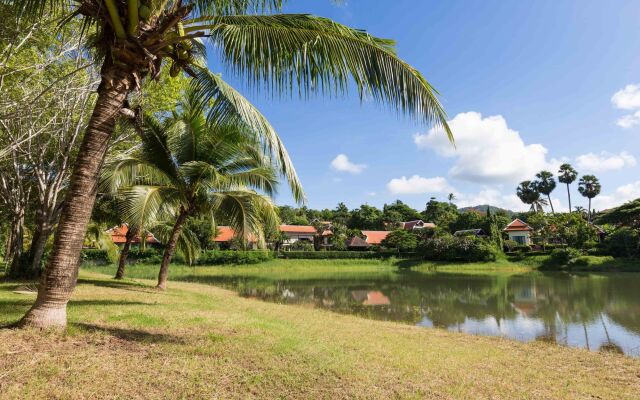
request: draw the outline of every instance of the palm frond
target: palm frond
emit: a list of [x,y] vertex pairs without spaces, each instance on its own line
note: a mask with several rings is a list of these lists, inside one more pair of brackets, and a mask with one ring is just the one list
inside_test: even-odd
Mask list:
[[17,15],[21,18],[25,18],[31,20],[40,19],[44,14],[59,15],[70,9],[71,2],[68,0],[0,0],[0,4],[13,6],[17,11]]
[[[177,239],[175,251],[180,254],[189,265],[193,265],[200,254],[201,250],[200,244],[198,238],[192,231],[185,227],[183,227]],[[161,242],[166,243],[169,239],[174,227],[173,223],[165,222],[154,225],[153,228],[154,234],[159,238]]]
[[128,222],[130,225],[139,227],[148,226],[154,221],[160,221],[168,219],[175,215],[183,200],[182,192],[171,187],[153,186],[147,186],[139,185],[137,186],[123,188],[118,192],[122,199],[119,203],[119,212],[123,220]]
[[207,119],[213,125],[245,126],[254,132],[260,139],[266,151],[273,156],[282,174],[287,180],[295,201],[304,202],[305,198],[302,187],[292,162],[282,141],[268,121],[250,102],[223,80],[220,76],[213,74],[205,69],[198,69],[195,74],[195,78],[192,82],[192,90],[200,96],[202,104],[211,103]]
[[393,41],[377,38],[363,31],[350,28],[325,18],[300,14],[282,14],[278,15],[240,15],[211,17],[206,23],[195,24],[187,29],[200,30],[207,29],[214,46],[219,49],[223,60],[237,73],[246,76],[255,87],[263,83],[272,90],[282,93],[293,93],[296,87],[300,96],[313,92],[336,93],[346,92],[351,79],[355,81],[361,100],[370,97],[420,121],[442,127],[453,143],[453,136],[447,123],[447,116],[437,97],[438,93],[420,73],[396,55]]
[[197,15],[228,15],[265,12],[278,12],[282,7],[285,0],[194,0]]

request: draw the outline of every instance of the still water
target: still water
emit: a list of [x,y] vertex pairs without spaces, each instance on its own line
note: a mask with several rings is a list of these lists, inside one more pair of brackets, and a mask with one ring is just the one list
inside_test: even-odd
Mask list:
[[256,276],[241,274],[218,277],[212,283],[236,290],[240,295],[284,304],[300,304],[372,319],[401,322],[426,327],[433,327],[474,334],[500,336],[522,341],[543,340],[594,351],[614,351],[640,358],[640,273],[598,274],[531,273],[515,275],[489,274],[478,275],[422,272],[399,270],[392,273],[368,273],[361,276],[355,274],[316,277],[292,276],[284,272],[280,275]]

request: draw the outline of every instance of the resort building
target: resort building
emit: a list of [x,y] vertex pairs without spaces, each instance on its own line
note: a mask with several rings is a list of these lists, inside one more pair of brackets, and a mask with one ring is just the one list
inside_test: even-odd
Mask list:
[[312,226],[294,225],[281,225],[279,228],[282,233],[287,237],[283,242],[283,246],[288,246],[299,241],[306,241],[310,243],[314,243],[314,239],[317,233],[316,228]]
[[520,219],[516,219],[510,223],[504,230],[508,235],[508,239],[516,242],[520,245],[531,245],[532,243],[531,235],[534,229]]
[[[114,227],[105,232],[110,235],[112,240],[115,245],[121,246],[125,244],[126,240],[126,236],[129,230],[127,223],[122,225]],[[151,233],[147,233],[146,238],[146,244],[148,245],[157,246],[161,244],[159,240]],[[132,240],[131,244],[137,245],[141,243],[141,235],[139,234]]]
[[346,246],[348,250],[365,250],[369,248],[370,244],[359,236],[354,236],[346,241],[345,246]]
[[383,240],[392,232],[388,231],[363,231],[365,230],[361,231],[365,241],[368,245],[379,246],[381,245],[382,240]]
[[436,225],[433,223],[429,222],[425,222],[421,220],[413,220],[415,221],[402,222],[401,224],[401,228],[405,230],[410,230],[408,231],[427,228],[430,229],[435,229]]

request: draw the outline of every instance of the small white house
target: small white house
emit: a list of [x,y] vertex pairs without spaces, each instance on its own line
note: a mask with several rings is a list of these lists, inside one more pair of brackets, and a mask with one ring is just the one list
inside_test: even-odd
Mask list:
[[520,245],[528,245],[532,244],[531,235],[534,229],[520,219],[516,219],[510,223],[504,230],[508,235],[509,240],[512,240],[516,242]]
[[313,244],[316,233],[317,235],[316,229],[312,226],[283,225],[282,224],[279,228],[282,233],[286,236],[286,238],[283,243],[283,246],[288,246],[299,241],[305,241]]

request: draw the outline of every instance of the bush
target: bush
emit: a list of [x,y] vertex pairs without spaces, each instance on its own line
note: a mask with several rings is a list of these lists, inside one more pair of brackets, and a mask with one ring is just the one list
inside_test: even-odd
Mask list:
[[81,258],[82,262],[88,262],[98,264],[110,264],[109,255],[108,251],[105,249],[83,249],[81,253]]
[[567,265],[572,260],[582,256],[582,254],[579,250],[571,248],[567,248],[565,249],[555,249],[551,252],[550,259],[549,257],[550,262],[556,265]]
[[408,251],[415,250],[417,243],[417,239],[416,235],[403,229],[399,229],[392,232],[387,235],[385,239],[382,240],[381,245],[384,247],[392,249],[396,249],[399,251]]
[[518,244],[516,241],[512,240],[505,240],[504,242],[504,246],[509,252],[514,251],[517,246],[518,248]]
[[201,254],[197,262],[200,265],[212,265],[235,264],[255,264],[267,261],[274,258],[274,253],[270,251],[241,251],[229,250],[225,251],[207,250]]
[[532,251],[532,247],[529,245],[518,245],[512,250],[518,252],[522,252],[526,253]]
[[465,261],[469,262],[478,261],[495,261],[497,257],[498,252],[492,244],[483,239],[475,237],[463,237],[444,236],[427,240],[420,245],[419,252],[426,260],[451,261]]
[[293,251],[314,251],[315,249],[313,243],[307,241],[299,240],[294,243],[287,248]]
[[375,259],[397,254],[397,252],[390,253],[365,251],[287,251],[279,253],[279,257],[287,259]]
[[620,228],[608,236],[605,243],[606,252],[610,255],[616,257],[633,257],[638,256],[638,252],[639,238],[638,233],[636,230],[629,228]]

